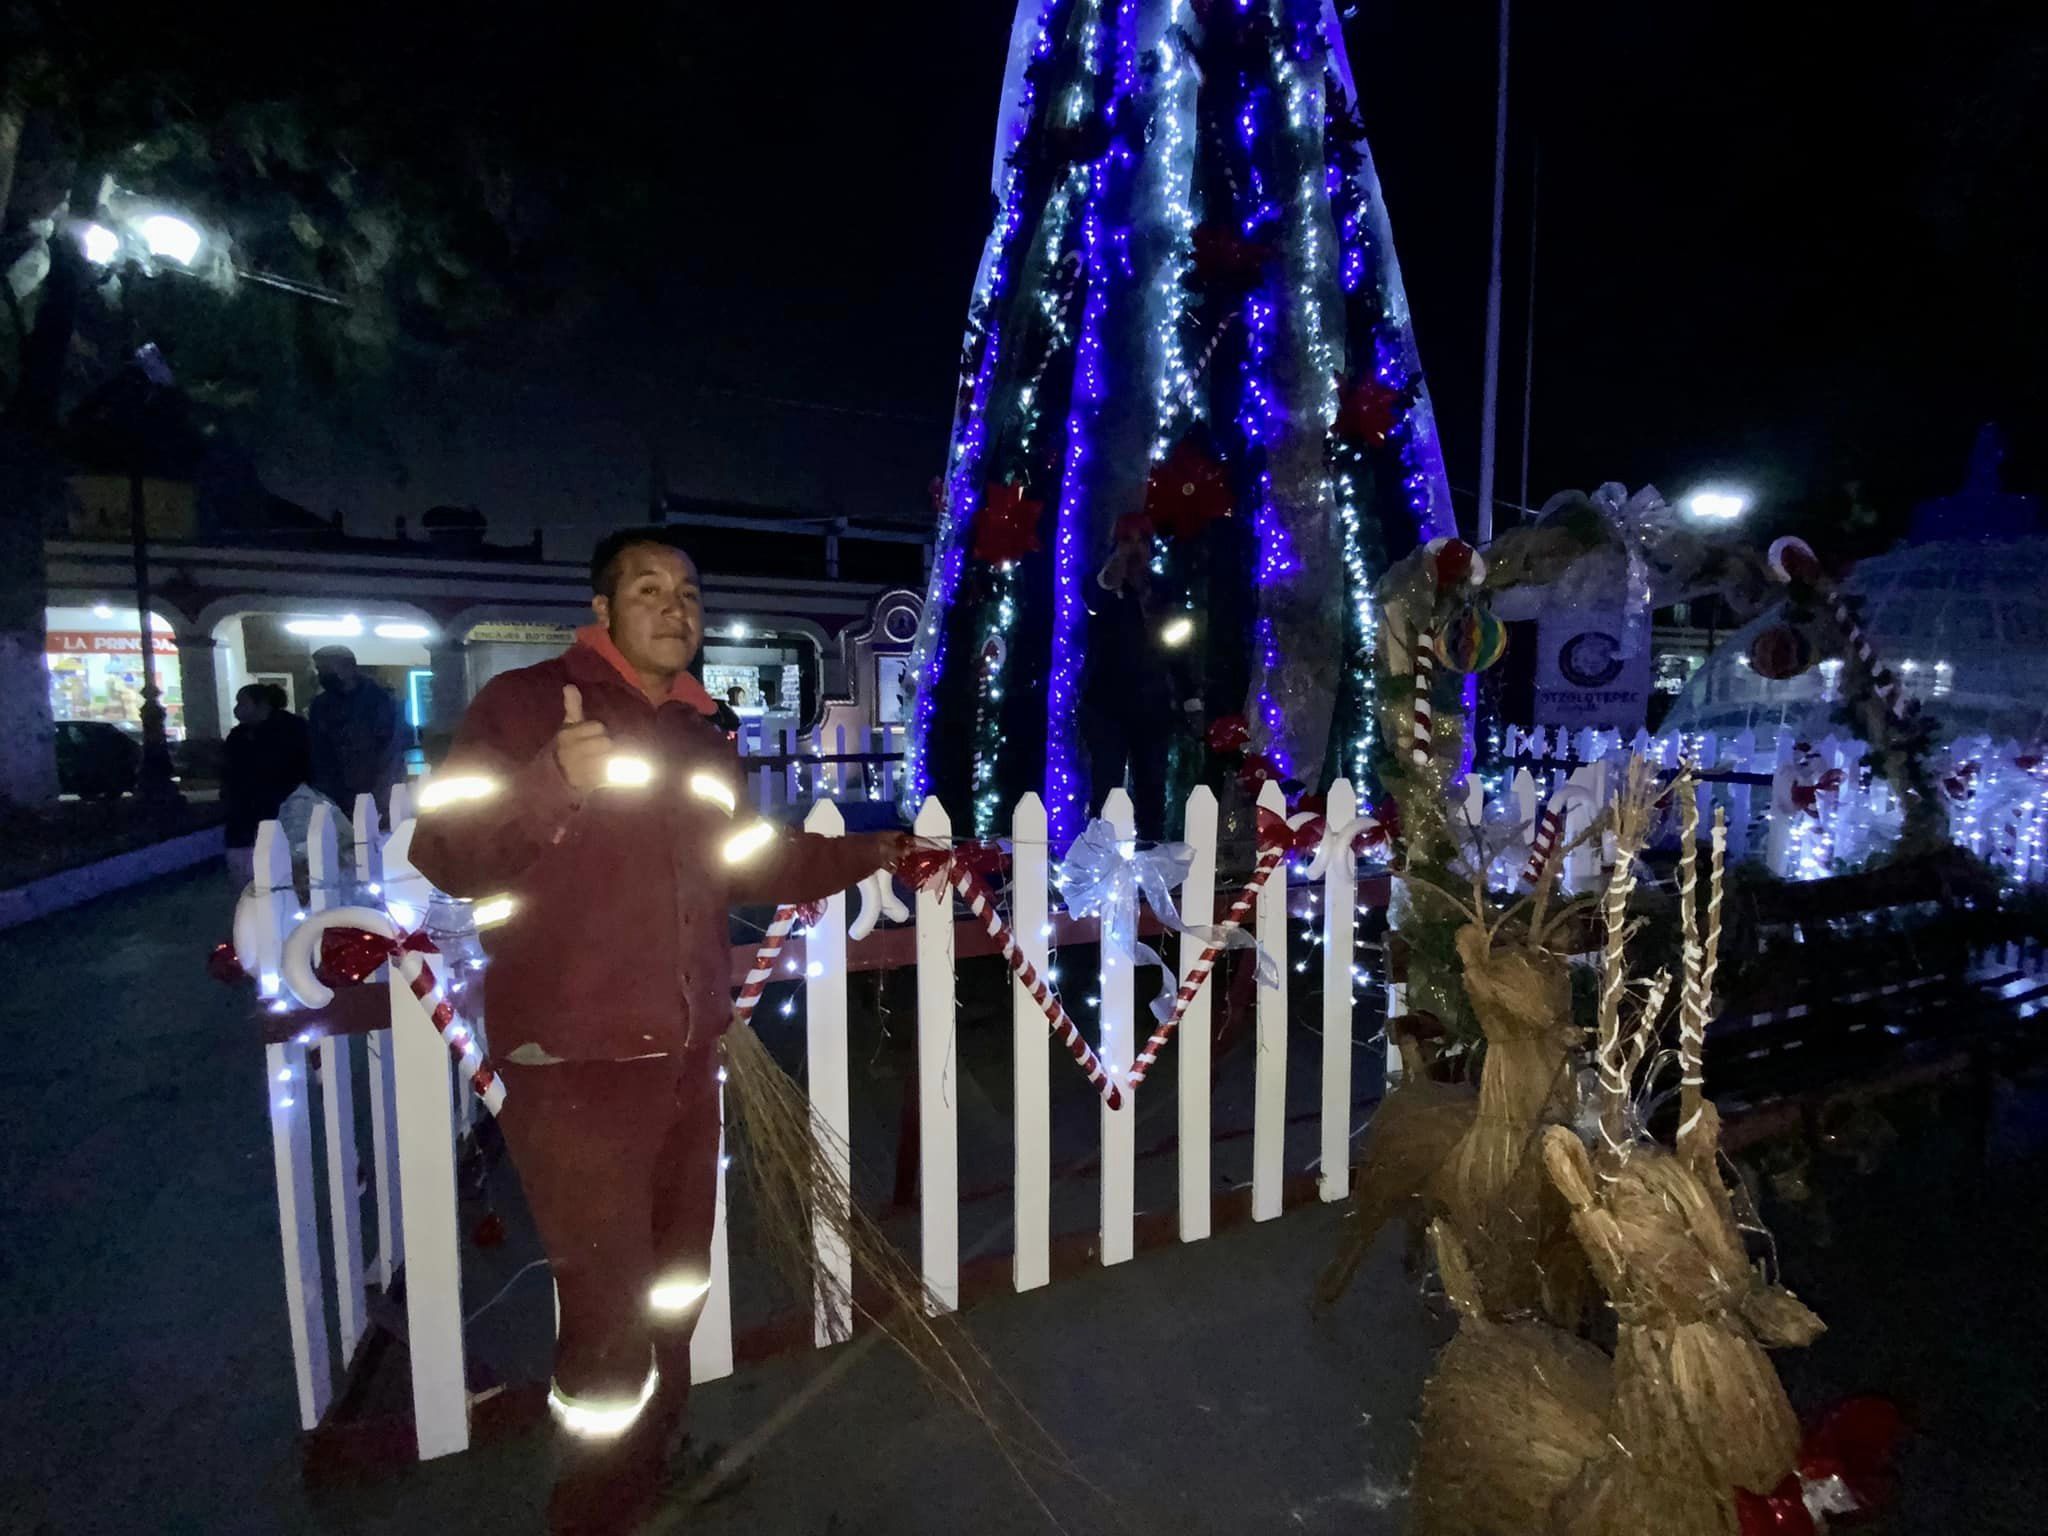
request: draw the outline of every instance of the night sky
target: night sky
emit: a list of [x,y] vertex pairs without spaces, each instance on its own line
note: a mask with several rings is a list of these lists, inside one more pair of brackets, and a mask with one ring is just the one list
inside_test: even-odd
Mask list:
[[[1517,497],[1532,163],[1540,152],[1531,499],[1609,479],[1655,482],[1673,497],[1709,476],[1753,484],[1778,515],[1824,514],[1851,478],[1888,512],[1955,483],[1977,423],[1998,416],[2013,439],[2012,480],[2039,489],[2044,367],[2048,25],[2037,6],[1925,3],[1788,21],[1785,7],[1523,4],[1516,17],[1499,495]],[[594,528],[641,514],[656,473],[676,492],[814,511],[917,518],[943,456],[965,300],[988,221],[990,156],[1010,18],[1009,0],[897,0],[886,6],[695,7],[662,12],[658,46],[609,8],[579,37],[467,38],[464,69],[552,58],[536,119],[587,139],[593,188],[620,156],[669,189],[638,241],[590,254],[586,272],[557,303],[409,383],[395,403],[393,442],[380,448],[280,437],[262,455],[273,487],[366,533],[439,501],[479,504],[503,538],[548,525],[550,552],[578,553]],[[1496,52],[1493,5],[1364,2],[1348,36],[1462,516],[1476,481]]]

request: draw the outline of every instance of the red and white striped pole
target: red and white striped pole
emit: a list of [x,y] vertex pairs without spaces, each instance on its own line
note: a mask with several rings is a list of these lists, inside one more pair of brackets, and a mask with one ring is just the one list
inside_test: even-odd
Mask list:
[[1414,702],[1411,753],[1414,765],[1427,768],[1433,756],[1433,708],[1431,700],[1434,660],[1428,637],[1418,633],[1413,651]]
[[[1211,974],[1225,944],[1221,941],[1206,946],[1182,979],[1171,1014],[1157,1026],[1134,1061],[1129,1078],[1133,1089],[1141,1084]],[[1285,860],[1288,850],[1285,844],[1261,848],[1252,876],[1229,910],[1223,928],[1227,932],[1241,927],[1266,883]]]

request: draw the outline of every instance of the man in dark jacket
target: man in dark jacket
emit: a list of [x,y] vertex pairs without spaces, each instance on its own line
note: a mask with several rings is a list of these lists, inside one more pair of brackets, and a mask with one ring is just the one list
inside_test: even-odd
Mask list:
[[901,834],[829,839],[785,831],[742,812],[737,754],[713,720],[716,704],[687,670],[704,632],[696,569],[658,528],[611,535],[592,559],[595,623],[560,658],[493,678],[470,705],[447,761],[422,792],[412,862],[444,891],[470,897],[509,897],[510,917],[488,931],[485,1017],[508,1092],[501,1125],[554,1271],[560,1314],[550,1406],[563,1430],[566,1460],[549,1512],[555,1532],[628,1531],[658,1492],[662,1456],[680,1426],[689,1379],[688,1342],[708,1287],[720,1125],[718,1042],[730,1019],[728,907],[738,902],[822,899],[899,860],[909,841]]
[[237,722],[224,743],[222,801],[226,813],[225,842],[231,878],[239,889],[253,874],[253,846],[260,822],[277,817],[285,800],[309,777],[309,748],[306,722],[288,710],[282,691],[274,685],[250,682],[238,690],[233,713]]
[[311,786],[350,815],[359,793],[372,793],[381,813],[388,813],[389,788],[404,775],[405,719],[394,694],[361,670],[351,649],[333,644],[313,653],[320,690],[309,707],[308,722],[312,751]]

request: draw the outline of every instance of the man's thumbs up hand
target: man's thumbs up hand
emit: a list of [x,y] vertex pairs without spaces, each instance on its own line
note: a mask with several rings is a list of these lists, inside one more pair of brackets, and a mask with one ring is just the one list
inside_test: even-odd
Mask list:
[[579,795],[588,794],[605,781],[606,761],[612,752],[608,732],[601,722],[585,720],[580,689],[572,684],[563,687],[563,722],[554,739],[554,750],[557,763],[567,783]]

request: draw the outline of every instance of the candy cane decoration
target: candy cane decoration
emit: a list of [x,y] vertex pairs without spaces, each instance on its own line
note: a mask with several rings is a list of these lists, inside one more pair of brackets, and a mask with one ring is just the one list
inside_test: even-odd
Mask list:
[[1014,931],[1002,918],[983,880],[957,859],[945,867],[945,878],[998,944],[1006,963],[1040,1008],[1053,1031],[1112,1111],[1122,1108],[1123,1094],[1093,1048],[1089,1045],[1035,967],[1016,942]]
[[1572,805],[1590,801],[1593,797],[1583,784],[1566,783],[1551,799],[1538,816],[1529,859],[1521,875],[1523,883],[1532,887],[1540,883],[1555,852]]
[[1419,767],[1428,767],[1432,757],[1433,713],[1430,695],[1433,676],[1434,659],[1429,642],[1419,635],[1413,650],[1413,671],[1415,692],[1413,713],[1412,760]]
[[[1007,964],[1044,1013],[1049,1025],[1111,1110],[1122,1107],[1122,1094],[1098,1056],[1015,940],[1014,930],[1000,916],[996,903],[983,883],[964,862],[955,858],[940,866],[937,874],[962,897],[998,944]],[[735,1003],[734,1024],[746,1024],[773,974],[774,962],[800,912],[795,906],[778,908]],[[849,935],[859,939],[872,931],[877,916],[885,913],[899,919],[909,913],[882,876],[870,901],[870,882],[863,882],[861,913]]]
[[[1262,828],[1261,845],[1253,873],[1227,913],[1217,940],[1206,946],[1188,970],[1176,997],[1172,1012],[1156,1028],[1135,1059],[1129,1077],[1133,1088],[1140,1085],[1213,971],[1216,961],[1226,945],[1225,935],[1242,927],[1261,891],[1292,849],[1292,838],[1279,836],[1269,825]],[[1288,819],[1284,826],[1289,834],[1298,833],[1319,819],[1307,812]]]
[[815,910],[791,904],[778,907],[765,933],[748,974],[735,1001],[732,1025],[737,1028],[748,1023],[766,987],[773,978],[774,964],[796,921],[808,911],[815,915]]
[[1773,573],[1782,582],[1790,583],[1795,578],[1811,586],[1827,602],[1836,625],[1872,680],[1873,688],[1895,719],[1904,720],[1913,702],[1904,692],[1897,675],[1879,657],[1839,587],[1826,576],[1809,544],[1788,535],[1771,544],[1768,559]]
[[285,939],[281,962],[282,979],[304,1007],[323,1008],[333,999],[332,989],[318,979],[314,965],[324,934],[331,930],[356,930],[383,942],[386,960],[406,982],[447,1045],[480,1101],[495,1117],[505,1103],[505,1089],[472,1030],[455,1012],[425,954],[436,951],[423,934],[404,931],[385,911],[366,907],[339,907],[308,915]]

